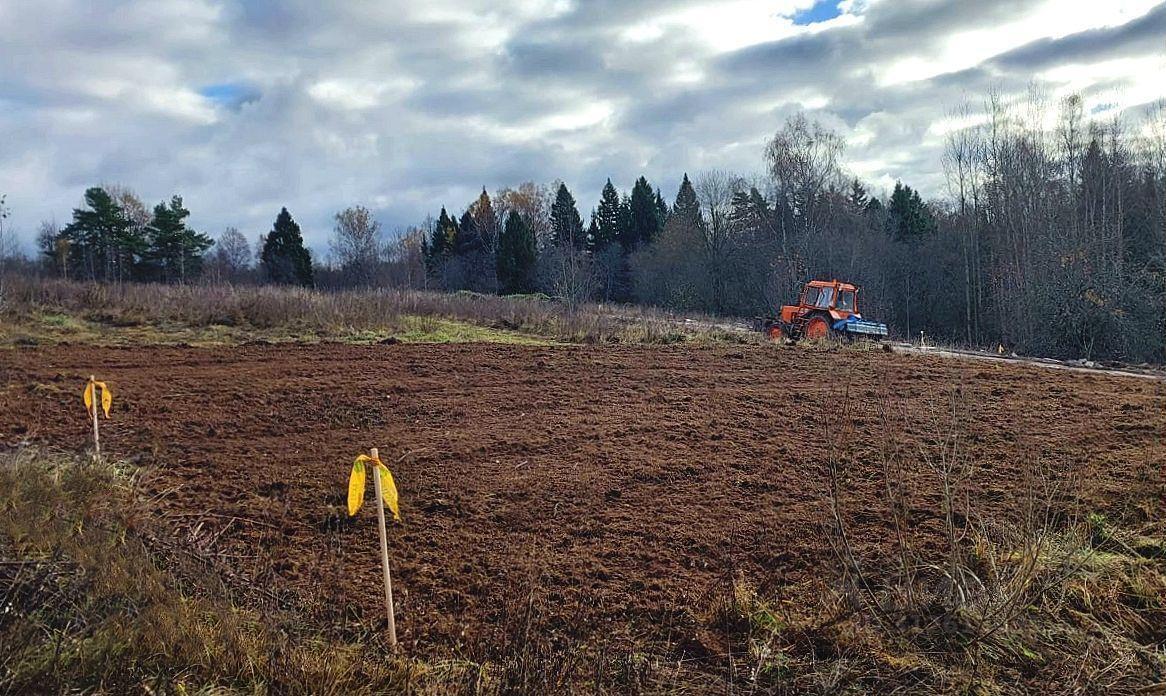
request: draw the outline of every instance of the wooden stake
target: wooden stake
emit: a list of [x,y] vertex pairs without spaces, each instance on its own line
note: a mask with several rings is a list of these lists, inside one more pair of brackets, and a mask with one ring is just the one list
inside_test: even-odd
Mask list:
[[93,433],[95,448],[95,462],[100,465],[101,456],[99,438],[98,413],[98,394],[94,385],[95,381],[95,375],[90,375],[90,385],[93,389],[91,403],[91,407],[93,423]]
[[[387,543],[387,537],[382,486],[379,472],[374,464],[373,477],[377,502],[378,526],[385,590],[385,602],[387,614],[390,647],[395,647],[397,643],[391,581]],[[378,460],[378,448],[371,448],[370,455],[374,461]]]

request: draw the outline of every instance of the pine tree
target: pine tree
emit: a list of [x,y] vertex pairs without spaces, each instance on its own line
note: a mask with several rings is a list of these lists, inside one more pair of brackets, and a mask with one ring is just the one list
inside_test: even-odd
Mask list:
[[609,178],[603,189],[599,205],[592,217],[594,234],[589,235],[589,243],[588,250],[594,253],[602,251],[608,246],[619,241],[622,235],[621,230],[626,217],[620,197]]
[[143,258],[153,277],[166,281],[184,281],[200,273],[203,254],[215,243],[210,237],[187,227],[185,221],[191,212],[184,207],[182,196],[174,195],[169,203],[160,203],[155,206],[152,219],[146,229],[149,246]]
[[61,231],[59,237],[69,251],[68,265],[72,267],[75,276],[95,280],[122,280],[130,278],[137,261],[146,250],[146,240],[126,216],[123,210],[104,188],[94,187],[86,190],[84,197],[87,208],[74,209],[72,222]]
[[266,278],[275,283],[311,286],[313,282],[313,270],[310,252],[304,245],[300,228],[285,207],[281,209],[270,233],[265,237],[260,257],[260,262]]
[[662,230],[668,219],[670,213],[669,208],[660,190],[657,188],[655,191],[655,205],[658,222],[657,230]]
[[655,193],[645,178],[641,176],[634,184],[629,204],[629,219],[625,237],[622,241],[626,254],[652,242],[658,234],[662,226]]
[[672,210],[672,215],[677,217],[691,225],[696,229],[703,229],[704,221],[694,189],[686,173],[679,188],[675,203]]
[[519,213],[511,213],[507,217],[504,229],[499,239],[496,259],[497,275],[501,294],[521,294],[534,292],[534,273],[537,256],[535,237],[530,227]]
[[551,217],[550,222],[552,243],[557,246],[570,246],[577,249],[582,249],[586,246],[587,240],[583,228],[583,223],[577,208],[575,199],[564,184],[560,183],[555,200],[551,207]]

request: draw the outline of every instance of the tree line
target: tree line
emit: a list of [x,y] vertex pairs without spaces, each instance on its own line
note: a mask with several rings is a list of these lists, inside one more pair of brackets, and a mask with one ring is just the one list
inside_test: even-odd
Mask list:
[[73,210],[71,223],[59,228],[51,222],[42,223],[37,236],[38,255],[44,269],[61,277],[87,281],[190,282],[210,275],[212,279],[233,280],[260,280],[281,283],[313,285],[313,265],[299,228],[285,207],[278,215],[270,232],[259,237],[257,247],[260,251],[253,265],[250,243],[236,228],[228,228],[216,240],[186,224],[190,213],[179,194],[148,209],[132,191],[120,186],[90,187],[84,192],[83,205]]
[[[642,177],[623,195],[608,181],[585,227],[570,191],[560,182],[548,190],[527,183],[521,195],[506,189],[502,206],[484,192],[458,218],[444,209],[419,231],[427,281],[434,287],[507,293],[541,291],[569,302],[588,300],[630,302],[734,316],[765,315],[794,300],[806,280],[832,277],[858,283],[863,314],[889,323],[896,335],[1051,356],[1166,362],[1166,108],[1160,107],[1139,124],[1088,121],[1077,96],[1050,108],[1034,96],[1028,104],[1011,104],[990,94],[976,125],[954,128],[946,135],[942,165],[950,196],[930,202],[902,181],[880,197],[843,167],[844,138],[802,114],[792,116],[765,146],[765,174],[749,176],[714,170],[684,176],[671,205]],[[966,106],[951,114],[952,122],[976,122],[976,112]],[[1051,130],[1044,121],[1051,111],[1058,121]]]
[[[642,175],[623,193],[609,179],[586,219],[566,183],[525,184],[482,193],[459,211],[441,207],[438,215],[387,237],[370,210],[359,205],[337,212],[325,262],[314,260],[286,207],[252,249],[244,234],[229,228],[215,241],[186,225],[189,214],[180,195],[149,208],[124,187],[91,188],[65,228],[44,224],[38,238],[42,261],[54,273],[76,279],[181,282],[199,279],[315,285],[322,288],[390,286],[508,294],[544,293],[570,305],[588,301],[637,303],[738,317],[776,313],[811,278],[837,278],[861,285],[860,308],[867,317],[888,322],[894,334],[1053,356],[1166,361],[1166,109],[1160,108],[1137,125],[1087,120],[1079,97],[1070,97],[1052,109],[1038,101],[1011,105],[991,94],[979,111],[965,106],[950,115],[956,125],[945,137],[943,168],[949,196],[927,201],[907,183],[877,194],[845,168],[842,135],[802,114],[792,115],[764,146],[764,173],[747,176],[719,170],[685,174],[670,201]],[[1058,116],[1054,129],[1043,121],[1051,110]],[[0,197],[0,232],[7,211]]]

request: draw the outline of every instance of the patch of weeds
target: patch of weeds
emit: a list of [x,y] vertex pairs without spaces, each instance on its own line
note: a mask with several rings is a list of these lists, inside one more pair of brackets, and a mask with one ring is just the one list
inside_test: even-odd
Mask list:
[[1107,519],[1103,514],[1096,512],[1090,512],[1086,518],[1086,522],[1089,533],[1091,542],[1094,547],[1103,547],[1112,540],[1112,534]]
[[82,328],[82,323],[75,318],[66,314],[60,313],[46,313],[41,315],[40,320],[41,324],[47,328],[67,330],[77,330]]
[[[514,345],[551,345],[547,339],[518,332],[482,326],[464,322],[425,316],[400,316],[400,330],[393,333],[400,341],[408,343],[498,343]],[[381,338],[389,335],[384,333]]]

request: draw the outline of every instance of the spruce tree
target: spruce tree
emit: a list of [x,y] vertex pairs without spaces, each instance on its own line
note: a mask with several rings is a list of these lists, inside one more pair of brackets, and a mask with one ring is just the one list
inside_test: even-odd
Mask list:
[[853,210],[859,212],[864,211],[870,199],[865,188],[857,177],[852,180],[850,193],[848,195],[848,200]]
[[456,240],[453,251],[456,256],[465,256],[482,250],[483,244],[474,219],[469,210],[462,214],[459,222]]
[[931,213],[922,200],[918,192],[897,181],[888,206],[893,233],[899,241],[916,240],[934,233],[937,229],[937,224]]
[[589,239],[589,251],[594,253],[602,251],[608,246],[619,241],[622,235],[621,231],[625,218],[625,212],[619,195],[609,178],[603,189],[599,206],[593,214],[593,222],[594,232]]
[[658,221],[658,230],[662,230],[668,219],[670,213],[669,208],[660,190],[657,188],[655,192],[655,204]]
[[453,252],[455,257],[459,262],[459,272],[449,278],[464,288],[479,292],[492,292],[497,289],[496,281],[495,258],[478,228],[477,223],[471,211],[467,210],[461,216],[455,245]]
[[739,191],[734,194],[731,200],[731,207],[728,218],[730,226],[733,230],[747,232],[757,237],[762,238],[772,229],[773,211],[755,186],[746,191]]
[[704,223],[698,200],[693,187],[686,173],[679,188],[675,203],[672,210],[672,215],[687,223],[696,229],[703,229]]
[[629,203],[629,220],[625,237],[622,241],[626,253],[633,251],[652,242],[657,235],[662,225],[654,191],[645,178],[641,176],[634,184]]
[[926,205],[919,194],[918,190],[913,190],[911,201],[914,214],[913,219],[915,223],[915,232],[917,236],[923,236],[935,234],[938,230],[938,225],[930,210]]
[[630,197],[626,194],[621,196],[620,200],[619,219],[619,224],[616,235],[616,241],[620,243],[621,250],[625,255],[631,251],[634,247],[634,242],[629,244],[631,241],[631,229],[632,223],[631,204]]
[[144,257],[152,276],[165,281],[182,281],[197,276],[201,269],[202,256],[214,243],[210,237],[187,227],[185,221],[191,212],[184,207],[182,196],[174,195],[168,205],[160,202],[153,210],[153,217],[146,229],[149,245]]
[[564,184],[560,183],[555,200],[551,207],[550,225],[552,243],[557,246],[570,246],[576,249],[583,249],[586,245],[587,240],[583,228],[583,223],[577,208],[575,199]]
[[441,264],[453,254],[457,243],[458,233],[458,227],[456,221],[448,215],[446,208],[442,206],[438,219],[430,232],[430,237],[428,243],[423,251],[425,263],[428,271],[433,274],[440,268]]
[[897,238],[902,239],[909,236],[910,202],[911,189],[900,182],[896,183],[888,203],[889,210],[894,234]]
[[752,205],[754,209],[761,212],[766,216],[771,215],[773,211],[764,197],[758,190],[756,187],[751,187],[749,194]]
[[505,227],[499,238],[496,260],[497,276],[501,294],[526,294],[534,291],[534,274],[537,257],[535,237],[530,227],[520,214],[512,213],[507,216]]
[[752,204],[749,193],[740,189],[732,196],[728,221],[731,228],[736,231],[747,231],[755,229]]
[[260,262],[266,278],[275,283],[311,286],[313,282],[313,270],[310,252],[304,245],[300,227],[292,218],[285,206],[279,213],[271,231],[265,238],[260,258]]

